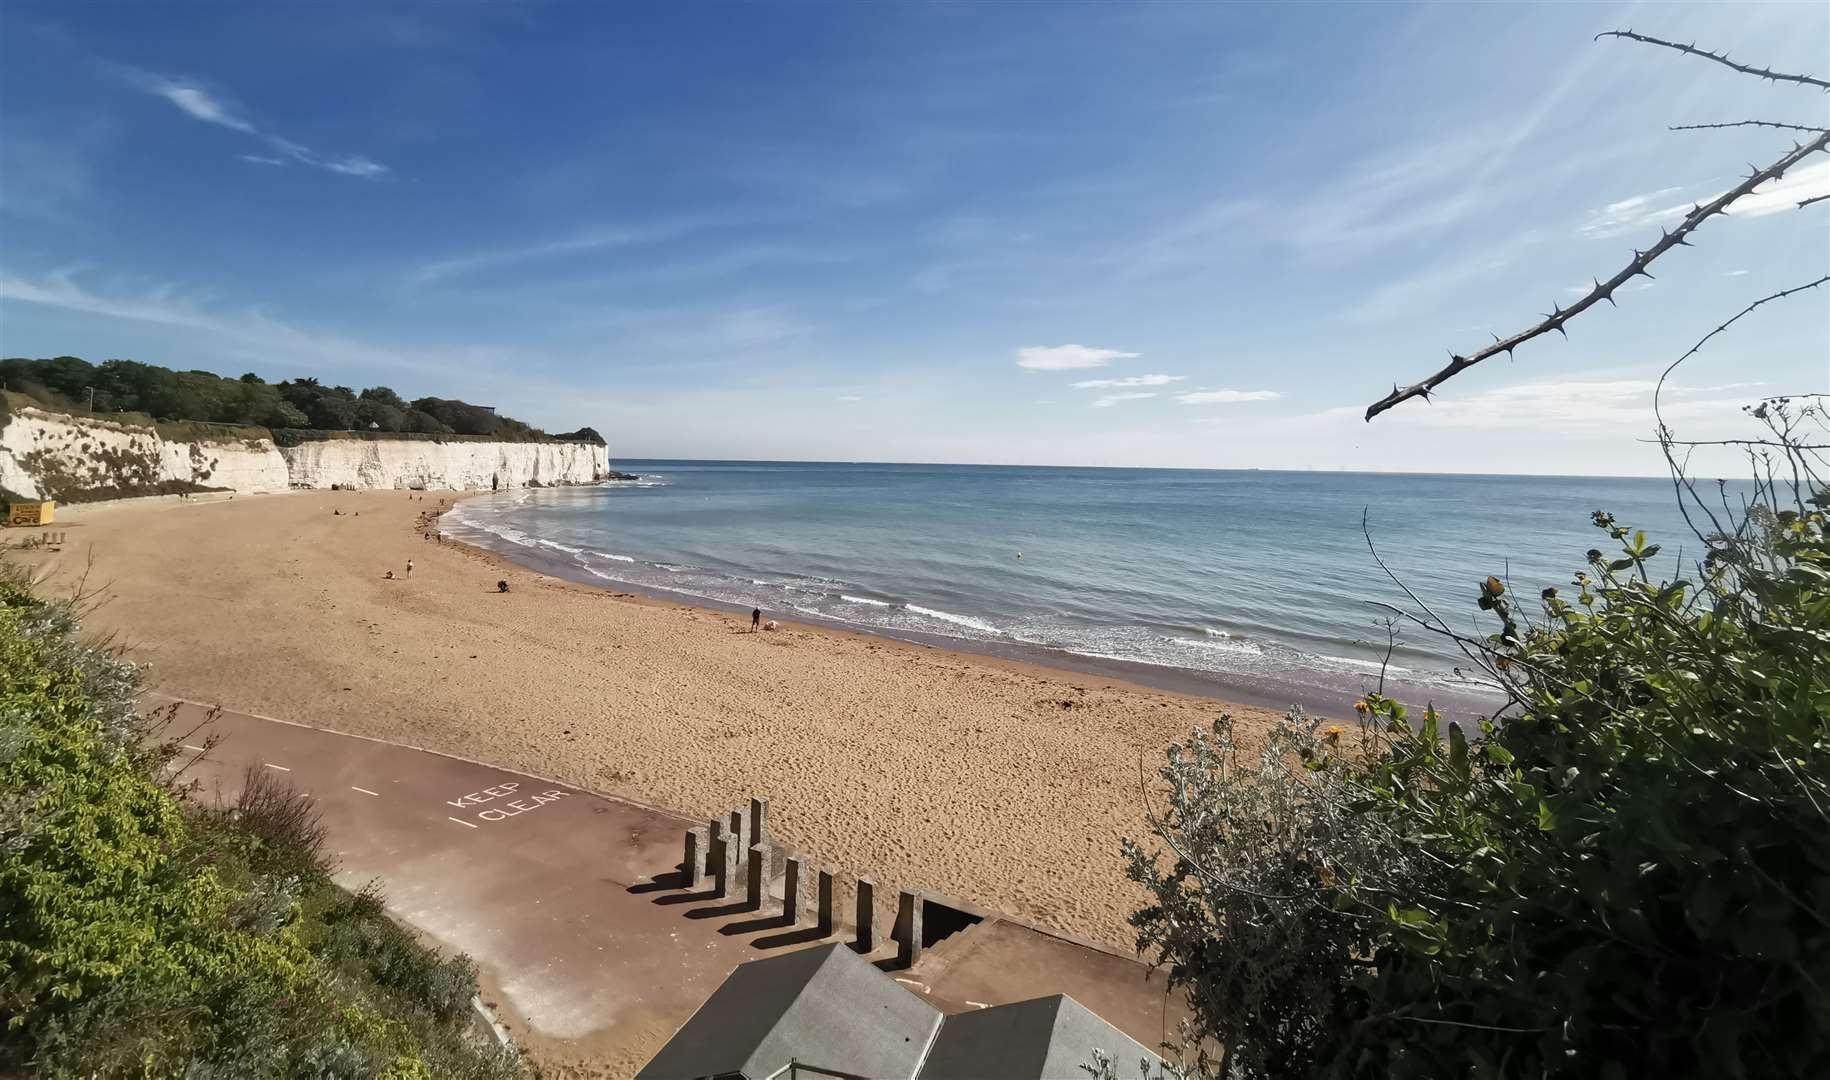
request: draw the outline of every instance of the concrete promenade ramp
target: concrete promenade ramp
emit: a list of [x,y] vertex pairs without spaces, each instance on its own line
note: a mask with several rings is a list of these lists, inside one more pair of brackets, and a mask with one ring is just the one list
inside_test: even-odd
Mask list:
[[[260,717],[177,703],[178,714],[166,737],[184,736],[173,769],[199,784],[198,799],[232,801],[248,768],[276,771],[319,805],[339,883],[352,890],[379,879],[391,914],[446,948],[471,954],[479,966],[483,999],[496,1007],[512,1036],[566,1075],[629,1076],[675,1032],[739,963],[822,941],[810,929],[792,929],[681,887],[682,834],[699,822],[549,781],[432,752]],[[1157,1045],[1182,1013],[1166,999],[1163,978],[1137,962],[991,916],[929,950],[914,967],[893,974],[944,1011],[957,1012],[1059,993],[1070,994],[1148,1047]],[[148,710],[171,702],[148,694]]]

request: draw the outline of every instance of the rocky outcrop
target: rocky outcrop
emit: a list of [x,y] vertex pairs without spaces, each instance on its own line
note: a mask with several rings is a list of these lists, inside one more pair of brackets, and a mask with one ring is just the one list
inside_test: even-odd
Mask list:
[[319,488],[328,487],[442,489],[535,487],[591,483],[609,473],[606,447],[584,442],[525,442],[368,438],[317,439],[282,449],[294,487]]
[[588,483],[610,476],[605,446],[586,442],[509,442],[348,436],[309,441],[280,449],[262,429],[241,429],[221,435],[204,426],[136,424],[117,420],[74,416],[13,404],[0,423],[0,487],[21,497],[79,501],[212,489],[249,493],[332,487],[441,489],[546,486]]

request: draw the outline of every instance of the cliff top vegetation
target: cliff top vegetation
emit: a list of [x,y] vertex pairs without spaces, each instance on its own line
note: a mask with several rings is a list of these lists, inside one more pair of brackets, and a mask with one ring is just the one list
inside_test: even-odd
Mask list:
[[590,428],[556,436],[485,407],[454,399],[423,397],[409,401],[384,385],[362,389],[325,385],[310,376],[270,384],[251,372],[234,379],[199,370],[180,371],[129,360],[111,359],[96,365],[71,355],[46,359],[8,358],[0,361],[0,380],[5,387],[53,410],[103,417],[139,413],[122,419],[177,423],[226,425],[284,430],[410,433],[433,436],[463,435],[509,441],[604,441]]

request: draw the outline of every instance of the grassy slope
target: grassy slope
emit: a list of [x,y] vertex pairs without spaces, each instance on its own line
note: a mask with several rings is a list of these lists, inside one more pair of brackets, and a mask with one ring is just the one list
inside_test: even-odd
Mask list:
[[236,808],[202,808],[185,802],[159,778],[167,753],[148,746],[144,724],[132,711],[136,674],[109,654],[80,644],[68,608],[42,603],[16,575],[0,572],[0,1024],[0,1075],[26,1071],[45,1076],[513,1077],[525,1071],[520,1060],[476,1043],[468,1033],[475,972],[465,957],[442,958],[385,917],[373,891],[352,896],[334,887],[316,848],[321,838],[307,801],[284,789],[261,785]]

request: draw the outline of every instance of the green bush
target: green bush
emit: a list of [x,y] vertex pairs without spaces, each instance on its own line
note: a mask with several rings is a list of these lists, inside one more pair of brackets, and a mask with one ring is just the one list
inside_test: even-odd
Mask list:
[[[1171,750],[1169,807],[1158,828],[1179,854],[1170,868],[1128,844],[1132,875],[1156,897],[1137,917],[1140,947],[1156,952],[1198,1005],[1193,1037],[1226,1044],[1226,1062],[1196,1061],[1197,1071],[1243,1075],[1429,1076],[1830,1075],[1830,526],[1824,492],[1790,510],[1756,506],[1742,529],[1714,536],[1699,581],[1655,581],[1650,569],[1659,547],[1598,512],[1615,552],[1591,551],[1568,596],[1547,589],[1528,620],[1497,578],[1483,582],[1477,600],[1502,626],[1482,647],[1515,699],[1509,715],[1472,733],[1374,695],[1362,702],[1368,742],[1309,734],[1255,772],[1220,771],[1212,739]],[[1271,828],[1260,808],[1275,803],[1303,828]],[[1317,935],[1338,942],[1332,952],[1313,947]],[[1351,792],[1350,815],[1332,815]]]
[[[268,813],[260,831],[240,827],[233,813],[187,813],[179,799],[156,779],[163,758],[132,709],[138,683],[132,667],[80,640],[68,605],[43,603],[20,576],[0,571],[0,1026],[0,1075],[28,1070],[43,1076],[501,1077],[519,1074],[516,1058],[469,1045],[454,1003],[474,992],[474,971],[465,959],[441,960],[385,918],[376,904],[361,905],[334,888],[309,843],[315,823],[296,814]],[[335,929],[356,917],[324,918],[342,904],[360,913],[361,934]],[[375,959],[361,951],[385,942],[383,978],[365,976]],[[269,793],[269,808],[297,806],[285,794]]]

